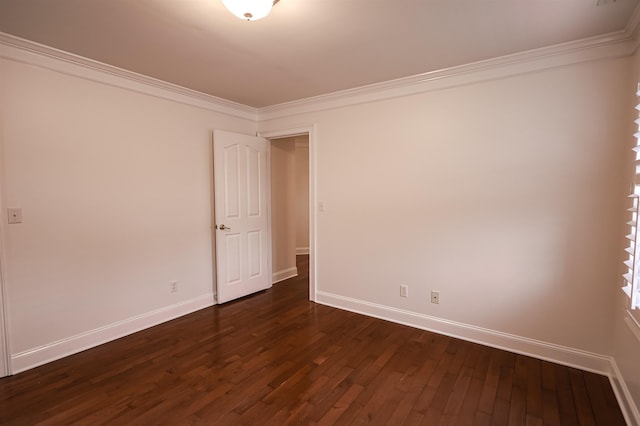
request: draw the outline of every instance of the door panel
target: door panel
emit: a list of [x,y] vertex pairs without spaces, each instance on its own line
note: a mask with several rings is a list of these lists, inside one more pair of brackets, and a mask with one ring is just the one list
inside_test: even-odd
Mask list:
[[221,131],[214,131],[214,199],[215,233],[217,276],[217,299],[220,304],[271,287],[271,281],[268,270],[270,242],[268,236],[269,220],[267,210],[269,177],[267,171],[267,141],[261,138]]
[[248,183],[247,188],[247,200],[248,204],[247,209],[248,216],[253,218],[261,216],[260,199],[261,189],[264,189],[264,184],[261,180],[261,163],[266,163],[266,155],[263,159],[263,153],[247,147],[247,162],[248,166],[247,175],[247,179]]
[[224,148],[224,167],[223,174],[225,193],[225,213],[223,219],[238,218],[240,214],[240,202],[239,198],[240,188],[240,157],[238,151],[239,147],[237,145],[233,145]]
[[239,283],[241,279],[241,271],[240,258],[241,254],[240,245],[240,239],[238,234],[225,234],[221,237],[225,239],[224,244],[226,247],[226,279],[222,281],[229,285],[231,285]]
[[261,251],[262,243],[262,231],[253,231],[248,233],[248,257],[249,255],[248,262],[249,269],[248,274],[250,278],[259,277],[263,273],[262,268],[262,249]]

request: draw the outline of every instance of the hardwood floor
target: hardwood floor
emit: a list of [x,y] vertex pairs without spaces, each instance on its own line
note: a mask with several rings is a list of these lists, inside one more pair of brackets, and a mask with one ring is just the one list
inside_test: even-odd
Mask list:
[[300,257],[300,276],[275,285],[271,290],[220,306],[215,306],[0,381],[0,425],[65,425],[74,424],[155,425],[212,424],[219,425],[254,424],[281,425],[333,424],[518,425],[619,425],[625,424],[607,377],[308,302],[307,257]]

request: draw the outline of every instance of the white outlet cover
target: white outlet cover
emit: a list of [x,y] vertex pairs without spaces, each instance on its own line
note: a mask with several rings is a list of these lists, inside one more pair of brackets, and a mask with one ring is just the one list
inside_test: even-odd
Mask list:
[[22,223],[22,209],[20,208],[9,208],[7,209],[8,217],[8,223],[11,224],[15,224]]
[[400,296],[403,297],[408,297],[408,287],[405,285],[401,285],[400,288]]

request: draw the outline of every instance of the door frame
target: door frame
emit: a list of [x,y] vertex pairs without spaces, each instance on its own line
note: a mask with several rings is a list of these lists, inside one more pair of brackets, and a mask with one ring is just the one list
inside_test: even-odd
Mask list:
[[[11,362],[10,351],[8,318],[7,305],[7,294],[5,268],[6,263],[5,254],[5,228],[4,215],[0,213],[0,377],[3,377],[2,372],[9,376],[13,374]],[[0,203],[0,209],[4,210],[4,203]]]
[[[304,126],[259,132],[257,132],[257,136],[264,138],[268,140],[299,136],[307,134],[309,139],[309,239],[309,300],[316,302],[317,294],[317,217],[316,213],[317,199],[316,141],[317,135],[316,124]],[[271,144],[269,142],[269,154]],[[268,232],[271,233],[271,225]],[[269,200],[269,209],[271,204]]]

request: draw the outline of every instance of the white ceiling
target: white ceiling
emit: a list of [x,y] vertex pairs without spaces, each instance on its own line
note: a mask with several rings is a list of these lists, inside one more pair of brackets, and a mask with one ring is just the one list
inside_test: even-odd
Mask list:
[[599,0],[564,0],[280,0],[267,18],[252,22],[240,21],[222,6],[222,0],[0,0],[0,31],[202,92],[254,107],[262,107],[441,69],[533,49],[624,30],[639,0]]

